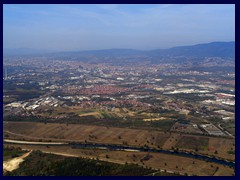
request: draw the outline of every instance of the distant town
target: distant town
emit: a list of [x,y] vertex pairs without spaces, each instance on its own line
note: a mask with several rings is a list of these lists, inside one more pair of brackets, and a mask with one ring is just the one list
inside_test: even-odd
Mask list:
[[235,79],[235,10],[236,4],[39,4],[5,4],[3,6],[3,69],[2,73],[3,89],[3,176],[235,176],[237,168],[235,166],[236,138]]
[[[235,167],[235,63],[233,57],[213,57],[165,56],[160,58],[142,55],[121,55],[122,51],[110,56],[112,50],[98,52],[76,53],[19,56],[4,56],[3,88],[4,145],[6,153],[17,153],[21,157],[26,155],[31,163],[24,162],[21,167],[13,171],[5,164],[5,175],[14,175],[25,174],[34,175],[39,174],[37,170],[30,171],[30,164],[34,164],[36,160],[43,156],[47,159],[55,158],[60,160],[62,156],[73,158],[66,161],[71,164],[74,158],[82,165],[91,159],[94,167],[101,161],[104,168],[113,162],[117,168],[133,168],[132,175],[213,175],[234,175]],[[202,171],[202,167],[206,167],[207,171]],[[33,167],[40,168],[37,163]],[[47,176],[51,172],[44,171]],[[59,169],[66,165],[59,165]],[[71,172],[74,168],[67,170]],[[27,148],[27,152],[22,150]]]
[[[235,131],[234,127],[235,119],[235,72],[229,72],[225,73],[221,69],[214,71],[206,71],[188,70],[192,65],[165,64],[153,65],[147,65],[141,64],[134,66],[116,66],[105,64],[92,64],[74,61],[51,61],[44,59],[25,59],[14,61],[4,61],[5,72],[4,77],[4,116],[36,116],[40,118],[49,118],[56,119],[74,116],[81,118],[85,117],[99,120],[104,118],[111,119],[117,119],[121,121],[127,118],[140,120],[144,122],[163,121],[167,121],[172,122],[173,126],[168,130],[181,132],[206,134],[220,136],[235,136]],[[222,59],[212,59],[206,59],[202,66],[209,63],[211,61],[213,65]],[[86,108],[88,112],[84,112]],[[63,108],[67,110],[62,111]]]

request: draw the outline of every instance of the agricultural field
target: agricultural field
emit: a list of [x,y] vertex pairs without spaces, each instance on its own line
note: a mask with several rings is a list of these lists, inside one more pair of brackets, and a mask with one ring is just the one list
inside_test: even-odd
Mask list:
[[120,128],[101,126],[94,126],[74,124],[43,123],[23,122],[4,122],[4,137],[7,139],[30,140],[31,141],[50,141],[73,142],[90,142],[110,144],[122,144],[136,146],[145,146],[157,148],[169,149],[178,148],[179,150],[183,150],[192,152],[196,152],[204,154],[213,155],[217,157],[225,158],[231,160],[235,160],[235,154],[231,153],[235,148],[235,143],[234,139],[229,138],[194,135],[178,133],[174,133],[158,131],[146,130],[134,129]]
[[192,149],[196,151],[201,150],[206,150],[208,149],[209,139],[208,137],[191,137],[185,136],[184,138],[184,136],[179,139],[175,146],[176,147],[182,149]]
[[75,115],[80,117],[96,119],[96,120],[103,119],[119,120],[124,119],[137,119],[145,121],[157,121],[166,120],[173,121],[173,120],[176,115],[177,114],[162,113],[161,115],[158,113],[148,113],[144,112],[132,111],[130,109],[126,108],[116,108],[108,109],[90,108],[88,109],[82,108],[78,106],[70,106],[68,107],[57,107],[51,108],[51,111],[40,112],[35,115],[38,115],[44,117],[51,117],[55,118],[60,116],[58,115],[66,116],[71,115]]
[[166,149],[176,148],[193,152],[195,152],[203,154],[210,155],[230,160],[235,160],[235,153],[229,153],[235,149],[235,141],[234,139],[226,138],[205,136],[184,134],[172,133],[171,137],[164,143],[163,148]]
[[121,144],[126,143],[130,145],[141,146],[145,145],[156,147],[158,146],[161,147],[170,135],[167,133],[155,131],[153,132],[145,130],[132,129],[122,128],[118,128],[99,126],[78,125],[74,124],[69,124],[45,123],[16,122],[15,122],[5,122],[4,125],[5,138],[9,138],[29,140],[45,140],[60,141],[93,142],[115,144]]

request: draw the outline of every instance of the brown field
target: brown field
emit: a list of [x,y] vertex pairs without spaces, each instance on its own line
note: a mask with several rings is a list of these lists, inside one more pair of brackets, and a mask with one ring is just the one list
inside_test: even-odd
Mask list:
[[176,144],[181,137],[183,135],[176,133],[171,133],[171,135],[170,136],[164,144],[163,147],[165,149],[172,149],[170,148],[175,147]]
[[153,131],[134,129],[120,128],[100,126],[95,126],[75,124],[63,124],[51,123],[43,124],[45,123],[23,122],[4,122],[4,137],[12,139],[27,140],[39,140],[46,141],[50,140],[55,141],[68,141],[84,142],[84,141],[100,143],[121,144],[127,144],[136,146],[140,146],[147,145],[150,147],[161,147],[165,149],[172,149],[172,147],[181,149],[189,151],[194,151],[197,146],[199,153],[212,155],[224,158],[231,160],[235,160],[235,155],[229,154],[228,151],[235,150],[235,143],[234,139],[230,139],[217,137],[210,137],[198,135],[191,135],[176,133],[166,133],[159,131]]
[[206,150],[208,149],[209,139],[210,138],[204,137],[196,137],[182,136],[178,141],[175,146],[178,148],[185,149],[191,149],[196,150],[194,149],[202,150]]
[[145,130],[130,129],[124,128],[118,128],[99,126],[93,126],[73,124],[65,125],[67,124],[48,123],[46,124],[42,123],[20,122],[8,122],[4,124],[4,133],[8,136],[15,139],[23,139],[27,140],[36,139],[60,141],[73,141],[84,142],[82,141],[105,143],[119,144],[123,144],[123,142],[127,142],[130,145],[135,145],[137,146],[146,144],[150,146],[157,146],[161,147],[164,143],[169,137],[169,134],[165,134],[164,132],[160,132],[156,131],[153,132]]
[[[236,140],[232,139],[217,137],[210,137],[198,135],[189,135],[183,134],[171,133],[171,135],[164,144],[163,148],[167,149],[171,149],[172,147],[181,149],[194,152],[197,146],[198,148],[198,153],[212,155],[222,158],[230,160],[235,160],[235,155],[227,153],[229,152],[227,151],[234,150],[235,150],[235,141]],[[193,140],[195,139],[196,141]]]
[[[235,155],[232,155],[228,153],[228,151],[233,150],[235,150],[235,140],[224,139],[225,138],[220,139],[214,138],[210,138],[209,143],[209,150],[211,153],[212,154],[214,153],[216,157],[217,156],[232,160],[233,159],[235,159]],[[216,151],[219,153],[215,154],[214,152]]]
[[[97,158],[97,157],[101,160],[122,164],[126,163],[134,163],[140,165],[173,172],[178,172],[183,174],[188,173],[189,175],[210,176],[216,176],[221,175],[230,176],[234,174],[234,170],[225,166],[213,163],[208,163],[204,161],[183,157],[158,153],[134,152],[113,151],[105,150],[81,149],[74,149],[70,147],[65,146],[57,147],[52,146],[46,147],[48,146],[24,145],[8,145],[6,146],[10,146],[21,147],[22,149],[33,150],[40,150],[44,152],[57,154],[66,156],[70,156],[90,158]],[[149,160],[141,161],[141,159],[147,155],[147,154],[152,156]],[[108,155],[108,157],[105,156]]]

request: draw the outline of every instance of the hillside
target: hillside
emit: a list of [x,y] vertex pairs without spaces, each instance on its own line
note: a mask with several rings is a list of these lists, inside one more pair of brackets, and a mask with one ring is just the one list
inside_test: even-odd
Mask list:
[[[118,63],[120,59],[122,63],[123,62],[132,62],[132,63],[136,62],[149,61],[153,63],[180,63],[190,59],[193,61],[199,61],[199,59],[215,57],[230,59],[234,59],[235,55],[235,42],[211,42],[213,43],[200,44],[188,46],[183,46],[175,47],[167,49],[160,49],[144,51],[143,50],[127,49],[107,49],[101,50],[79,51],[58,52],[52,53],[46,53],[42,55],[52,59],[72,60],[89,62],[96,63],[100,63],[104,62],[111,63]],[[23,51],[16,51],[4,50],[4,56],[17,55],[28,55],[34,56],[35,55],[39,55],[39,50],[37,54],[36,51],[29,52],[24,49]]]

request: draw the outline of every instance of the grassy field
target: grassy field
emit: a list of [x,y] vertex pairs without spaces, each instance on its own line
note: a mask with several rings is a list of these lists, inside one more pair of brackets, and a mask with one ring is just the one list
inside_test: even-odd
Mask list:
[[[136,112],[130,110],[126,108],[101,109],[98,108],[94,109],[95,108],[89,109],[85,109],[78,106],[72,106],[70,107],[56,107],[52,109],[52,112],[43,112],[36,115],[38,115],[44,117],[51,117],[55,118],[60,116],[58,115],[65,115],[66,117],[70,115],[74,115],[79,118],[75,118],[83,121],[83,118],[88,119],[95,120],[107,120],[111,121],[108,124],[115,120],[119,120],[118,122],[123,125],[129,126],[123,121],[125,120],[132,120],[136,121],[136,124],[141,126],[145,126],[146,125],[151,126],[151,122],[147,123],[144,122],[147,121],[166,121],[168,125],[172,125],[174,120],[171,115],[163,113],[163,114],[156,113]],[[162,127],[166,129],[170,129],[172,127],[167,126],[165,127],[161,124],[167,124],[163,122],[155,122],[162,125],[158,127]],[[113,122],[111,124],[117,126],[117,124]]]
[[165,113],[163,116],[155,113],[150,113],[161,118],[160,120],[150,121],[144,121],[148,116],[145,112],[144,116],[141,112],[132,112],[125,108],[116,108],[112,110],[100,109],[88,109],[88,110],[75,106],[72,107],[63,108],[61,107],[57,107],[45,112],[40,111],[34,115],[30,116],[19,116],[5,113],[4,120],[7,121],[35,122],[44,122],[72,124],[78,124],[91,125],[104,126],[126,128],[135,128],[153,130],[169,131],[172,127],[176,121],[171,117],[167,117]]

